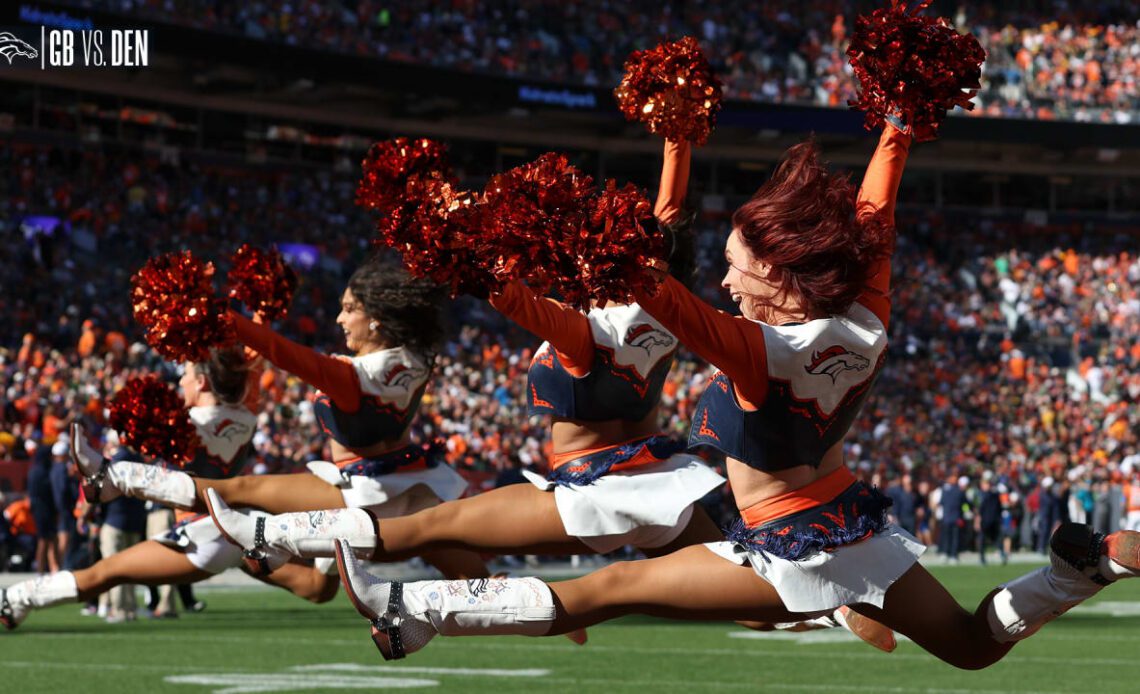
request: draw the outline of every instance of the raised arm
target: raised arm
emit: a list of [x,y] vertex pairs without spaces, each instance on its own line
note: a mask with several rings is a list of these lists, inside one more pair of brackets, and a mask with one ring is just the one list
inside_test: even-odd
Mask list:
[[[856,201],[856,215],[861,219],[877,214],[882,214],[885,222],[891,225],[893,233],[895,207],[898,190],[911,142],[911,136],[902,132],[889,123],[884,126],[879,143],[868,167]],[[867,285],[858,302],[870,309],[886,327],[889,321],[890,307],[889,289],[891,272],[890,256],[883,256],[875,264],[871,271]]]
[[[244,347],[243,354],[249,366],[246,396],[243,401],[242,405],[255,414],[259,411],[261,396],[261,382],[265,369],[265,359],[251,346],[243,343]],[[265,321],[261,313],[255,313],[251,321],[258,325],[264,325]]]
[[666,277],[656,295],[639,294],[637,298],[640,305],[677,337],[687,348],[725,373],[733,382],[738,394],[749,404],[758,405],[763,402],[767,394],[768,374],[764,336],[760,325],[741,317],[735,317],[713,308],[690,292],[684,285],[672,277]]
[[581,376],[590,371],[594,354],[594,341],[588,319],[580,312],[551,299],[536,295],[529,287],[517,281],[506,285],[501,293],[489,299],[492,306],[524,328],[550,343],[558,354],[560,360],[571,373]]
[[277,366],[297,376],[307,383],[321,390],[330,397],[339,409],[350,413],[360,409],[361,389],[356,371],[350,362],[328,356],[284,338],[268,327],[254,322],[236,312],[231,312],[238,338],[242,343],[251,348]]
[[664,157],[658,195],[653,213],[660,223],[667,224],[675,222],[682,212],[687,193],[691,156],[691,146],[689,142],[676,142],[665,140]]

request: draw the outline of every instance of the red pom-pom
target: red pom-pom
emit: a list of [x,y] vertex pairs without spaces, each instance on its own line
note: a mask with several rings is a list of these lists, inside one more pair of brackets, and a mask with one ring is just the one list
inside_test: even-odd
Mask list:
[[565,155],[547,152],[534,161],[492,177],[485,188],[488,210],[486,231],[493,273],[502,280],[523,279],[538,292],[544,292],[561,278],[577,271],[573,260],[595,188],[592,178],[569,164]]
[[452,296],[463,293],[484,297],[502,285],[486,270],[495,253],[488,241],[485,222],[485,207],[477,194],[458,190],[451,184],[438,178],[427,178],[415,183],[419,204],[409,216],[409,223],[392,227],[398,234],[389,234],[388,245],[402,253],[405,268],[414,276],[428,278],[437,283],[448,287]]
[[226,311],[226,301],[216,295],[212,282],[214,271],[213,263],[204,263],[186,251],[151,258],[132,278],[131,298],[135,320],[147,330],[146,341],[165,358],[176,361],[201,362],[207,360],[211,348],[231,344],[234,340],[234,330]]
[[232,266],[227,275],[228,294],[232,298],[239,300],[250,310],[260,314],[268,321],[280,319],[286,314],[298,282],[297,275],[276,249],[265,251],[244,243],[234,254],[231,260]]
[[408,202],[408,183],[415,178],[436,175],[450,181],[452,176],[444,145],[428,139],[412,139],[402,137],[373,144],[362,164],[362,176],[358,185],[356,202],[359,206],[389,215]]
[[892,0],[891,6],[874,11],[870,16],[859,16],[847,53],[860,85],[860,95],[850,105],[865,112],[865,124],[868,129],[880,127],[888,115],[899,115],[912,129],[916,141],[934,140],[947,111],[957,106],[970,110],[974,107],[970,100],[980,85],[981,65],[985,59],[985,52],[974,35],[960,35],[946,20],[919,16],[932,0],[924,0],[911,12],[903,0]]
[[659,281],[645,270],[664,255],[664,238],[657,226],[649,199],[631,183],[619,189],[611,179],[604,190],[592,199],[585,228],[578,236],[574,256],[577,271],[565,274],[555,286],[566,302],[580,308],[589,308],[591,298],[603,304],[608,301],[626,304],[635,301],[634,294],[640,290],[652,291]]
[[121,435],[121,440],[125,445],[150,457],[157,458],[182,467],[194,458],[199,441],[182,400],[177,392],[153,375],[140,378],[131,378],[111,400],[109,406],[109,424]]
[[627,120],[644,122],[650,131],[676,142],[691,141],[699,145],[704,144],[715,123],[716,115],[721,107],[722,87],[694,38],[686,37],[678,41],[662,43],[653,49],[633,52],[624,64],[625,72],[622,83],[613,91],[619,107]]

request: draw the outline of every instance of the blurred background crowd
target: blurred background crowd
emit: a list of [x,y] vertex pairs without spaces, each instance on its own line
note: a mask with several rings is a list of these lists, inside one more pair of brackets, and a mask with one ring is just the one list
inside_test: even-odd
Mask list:
[[[139,18],[246,36],[254,39],[465,71],[589,86],[610,86],[620,82],[624,57],[634,50],[652,48],[660,36],[695,36],[724,82],[728,98],[761,102],[844,107],[857,88],[845,55],[856,15],[883,4],[861,0],[807,0],[790,6],[771,3],[742,12],[737,3],[720,0],[593,0],[567,3],[554,0],[453,0],[429,3],[400,0],[261,0],[241,4],[211,0],[71,0],[64,5],[113,11]],[[1018,0],[996,3],[967,0],[933,3],[937,14],[952,20],[957,29],[976,34],[989,55],[974,115],[1119,123],[1137,122],[1140,117],[1140,20],[1130,0],[1102,0],[1080,3],[1063,0]]]

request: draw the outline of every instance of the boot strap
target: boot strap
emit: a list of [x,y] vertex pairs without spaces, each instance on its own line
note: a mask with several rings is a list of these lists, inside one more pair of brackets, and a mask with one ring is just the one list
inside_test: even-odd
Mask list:
[[371,621],[373,628],[387,636],[391,652],[391,659],[403,659],[406,655],[402,641],[400,626],[389,619],[388,615],[398,615],[402,600],[403,585],[400,581],[391,583],[386,613]]
[[1106,535],[1082,526],[1080,531],[1089,533],[1086,542],[1086,553],[1083,557],[1067,551],[1073,544],[1072,538],[1065,537],[1066,542],[1058,542],[1058,536],[1063,530],[1072,535],[1074,529],[1062,525],[1050,540],[1050,549],[1057,557],[1095,583],[1102,586],[1108,585],[1113,582],[1098,571],[1092,574],[1084,574],[1085,569],[1096,568],[1099,564],[1101,549]]
[[94,475],[84,477],[84,483],[93,490],[93,498],[86,499],[89,504],[97,504],[101,503],[100,499],[107,472],[108,461],[104,458],[98,472]]
[[269,564],[267,552],[263,551],[268,545],[265,539],[265,521],[266,517],[262,515],[258,515],[255,519],[255,535],[253,547],[243,550],[243,555],[246,559],[256,563],[257,575],[265,576],[271,574],[272,570]]

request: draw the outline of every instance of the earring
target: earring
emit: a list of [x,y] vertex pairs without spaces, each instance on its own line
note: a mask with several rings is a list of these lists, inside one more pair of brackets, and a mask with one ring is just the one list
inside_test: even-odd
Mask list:
[[369,323],[369,327],[370,331],[374,332],[378,329],[379,325],[380,324],[376,321],[372,321]]

